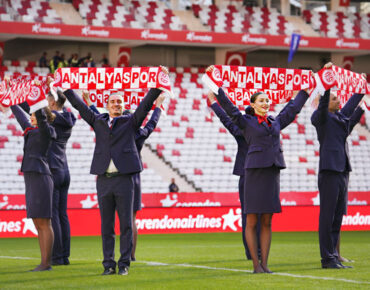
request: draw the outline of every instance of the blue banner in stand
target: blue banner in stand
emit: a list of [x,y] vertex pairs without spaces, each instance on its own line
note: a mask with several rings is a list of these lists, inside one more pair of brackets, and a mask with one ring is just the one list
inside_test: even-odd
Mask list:
[[289,64],[292,60],[294,55],[298,49],[300,40],[302,35],[294,33],[291,36],[290,49],[289,51],[288,62]]

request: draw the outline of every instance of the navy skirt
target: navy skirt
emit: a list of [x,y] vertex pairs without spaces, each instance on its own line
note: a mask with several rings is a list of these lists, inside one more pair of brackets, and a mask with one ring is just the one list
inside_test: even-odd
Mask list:
[[133,212],[136,212],[142,209],[141,204],[141,182],[140,173],[137,173],[133,175],[134,187],[134,197],[133,208]]
[[280,193],[280,168],[274,166],[266,168],[259,168],[245,169],[244,192],[244,196],[243,213],[249,214],[253,213],[257,214],[270,213],[277,213],[281,212]]
[[24,172],[26,204],[27,218],[52,218],[52,205],[53,185],[53,181],[50,175],[33,172]]

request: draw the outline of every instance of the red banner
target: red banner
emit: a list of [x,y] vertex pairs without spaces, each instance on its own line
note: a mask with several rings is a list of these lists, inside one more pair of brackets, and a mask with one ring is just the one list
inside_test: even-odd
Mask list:
[[[242,33],[225,33],[205,32],[183,31],[141,29],[106,27],[98,27],[60,24],[30,23],[14,22],[0,22],[0,33],[7,34],[41,36],[51,36],[55,39],[69,39],[72,37],[80,39],[131,40],[138,40],[155,43],[162,42],[189,43],[198,43],[213,46],[214,44],[235,45],[235,44],[242,45],[280,47],[284,47],[289,50],[290,42],[290,36],[276,35],[254,35]],[[306,37],[302,36],[300,43],[300,48],[307,48],[311,49],[316,48],[325,49],[366,50],[370,49],[370,39],[345,39],[314,37]]]
[[350,0],[339,0],[339,6],[344,7],[348,7],[350,4]]
[[[142,194],[142,208],[162,208],[203,207],[231,207],[240,206],[239,197],[238,193],[234,193],[226,192],[222,193],[206,192],[196,192],[192,193],[146,193]],[[283,206],[315,206],[319,205],[319,192],[280,192],[280,199]],[[83,209],[98,208],[97,193],[90,194],[69,194],[68,199],[68,209]],[[0,210],[16,210],[25,209],[25,194],[0,194],[0,195]],[[349,192],[348,201],[349,205],[370,205],[370,192]]]
[[[147,208],[138,212],[137,217],[137,226],[140,234],[196,233],[225,232],[241,232],[241,211],[239,207],[195,207],[193,208]],[[284,206],[281,214],[275,214],[273,218],[272,229],[275,232],[298,231],[318,231],[319,207],[311,206],[300,206],[294,207]],[[13,211],[0,211],[0,238],[11,237],[33,237],[38,234],[31,219],[27,219],[25,210],[15,210]],[[68,211],[71,227],[71,236],[95,236],[100,235],[100,214],[98,209],[74,209]],[[342,230],[347,231],[366,231],[370,230],[370,206],[350,206],[348,209],[348,215],[343,218],[342,226]],[[119,230],[118,218],[115,229],[118,234]]]

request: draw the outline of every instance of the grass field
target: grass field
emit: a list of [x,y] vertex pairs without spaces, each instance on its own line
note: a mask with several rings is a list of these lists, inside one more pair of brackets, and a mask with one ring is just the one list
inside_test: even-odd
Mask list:
[[353,269],[327,270],[321,269],[317,233],[307,232],[303,233],[274,233],[269,264],[274,274],[251,274],[252,263],[244,258],[240,233],[218,234],[140,235],[137,253],[137,262],[133,262],[128,276],[113,275],[109,276],[101,276],[103,269],[101,262],[102,254],[100,237],[74,237],[72,241],[70,265],[54,267],[52,271],[37,273],[27,272],[39,263],[39,251],[36,238],[11,239],[0,239],[0,289],[19,289],[28,288],[35,289],[68,288],[147,289],[257,289],[277,288],[292,289],[332,288],[370,289],[370,232],[343,232],[342,237],[342,252],[344,256],[355,260]]

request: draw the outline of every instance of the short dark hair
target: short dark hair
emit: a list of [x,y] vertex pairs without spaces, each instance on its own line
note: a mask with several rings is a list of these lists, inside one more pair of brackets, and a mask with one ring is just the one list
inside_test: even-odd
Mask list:
[[[62,109],[65,103],[66,99],[65,95],[61,92],[59,91],[57,92],[58,96],[58,100],[56,101],[56,105],[58,109]],[[53,98],[55,100],[54,96],[49,91],[48,97]]]

